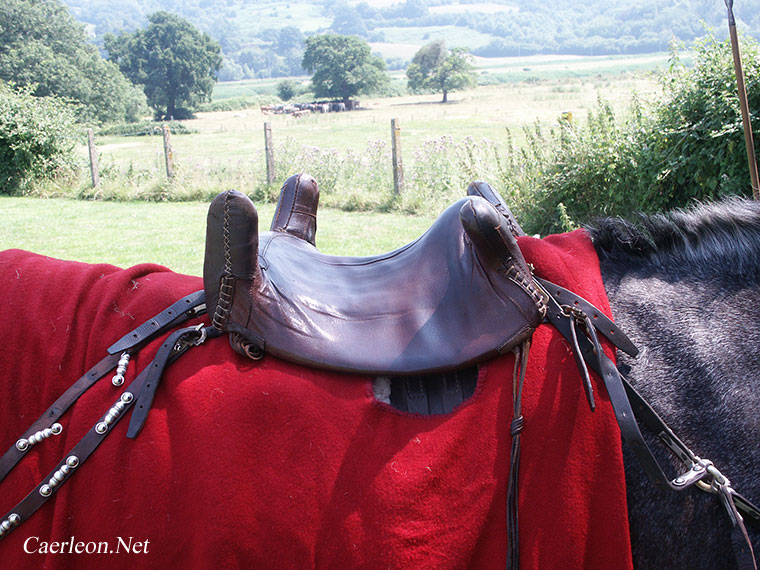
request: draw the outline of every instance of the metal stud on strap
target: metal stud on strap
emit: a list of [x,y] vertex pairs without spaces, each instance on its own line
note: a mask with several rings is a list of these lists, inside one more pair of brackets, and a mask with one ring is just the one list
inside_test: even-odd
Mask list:
[[17,441],[15,445],[18,450],[24,452],[26,451],[34,445],[48,438],[53,435],[59,435],[62,431],[62,425],[59,423],[54,423],[48,428],[38,431],[26,438],[22,438]]
[[0,537],[1,537],[20,524],[21,518],[18,514],[12,513],[7,519],[0,522]]

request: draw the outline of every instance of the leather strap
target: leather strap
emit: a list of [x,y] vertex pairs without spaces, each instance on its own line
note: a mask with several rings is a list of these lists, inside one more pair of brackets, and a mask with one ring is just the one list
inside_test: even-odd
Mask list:
[[507,490],[507,570],[515,570],[519,569],[519,534],[518,511],[518,491],[521,448],[521,434],[524,424],[524,419],[521,412],[521,404],[523,388],[527,367],[530,345],[530,338],[514,349],[515,361],[513,376],[513,418],[510,426],[511,444],[509,475]]
[[144,369],[84,436],[64,457],[48,475],[18,504],[0,519],[0,541],[4,538],[50,499],[95,450],[118,422],[122,419],[137,400],[135,395],[142,393],[154,370],[164,370],[167,365],[173,362],[190,347],[200,344],[207,338],[210,327],[203,329],[199,325],[175,331],[162,346],[149,366]]
[[0,483],[28,451],[33,445],[18,445],[21,440],[29,441],[31,437],[39,433],[43,434],[77,401],[79,397],[116,366],[122,352],[135,351],[153,338],[202,311],[205,301],[204,291],[198,291],[184,297],[125,335],[108,349],[109,354],[84,374],[70,387],[25,431],[0,459]]
[[[134,439],[138,436],[144,425],[151,407],[157,388],[166,366],[172,362],[192,346],[196,346],[204,342],[209,336],[214,337],[223,334],[213,326],[205,328],[201,325],[176,330],[168,337],[159,349],[153,361],[146,370],[145,378],[139,390],[135,409],[130,420],[127,437]],[[199,338],[192,338],[192,333],[199,333]]]
[[638,356],[639,350],[635,345],[622,331],[618,326],[601,311],[584,298],[568,290],[545,279],[535,276],[534,278],[551,297],[555,300],[558,305],[571,307],[579,309],[589,317],[596,329],[619,349],[633,357]]
[[[652,484],[659,488],[681,491],[697,484],[704,490],[711,490],[718,494],[728,513],[733,525],[732,542],[740,570],[757,570],[751,545],[739,509],[756,521],[760,520],[760,510],[735,492],[730,483],[713,465],[711,461],[699,458],[684,444],[624,377],[620,373],[612,360],[607,357],[595,335],[575,335],[575,314],[562,305],[549,293],[547,318],[568,341],[579,347],[585,361],[604,381],[622,436],[633,451]],[[641,434],[631,401],[633,401],[642,424],[659,438],[687,467],[688,471],[672,480],[666,476]],[[710,487],[704,484],[703,479],[710,481]]]
[[200,312],[200,306],[205,304],[205,291],[199,290],[184,297],[125,335],[106,350],[112,355],[129,350],[182,322],[188,318],[187,311],[193,311],[195,315]]

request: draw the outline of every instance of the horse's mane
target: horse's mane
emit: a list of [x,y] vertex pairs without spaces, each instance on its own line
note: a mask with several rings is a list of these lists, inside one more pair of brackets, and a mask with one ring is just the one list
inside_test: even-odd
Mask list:
[[633,220],[614,218],[599,219],[587,227],[601,262],[610,262],[621,268],[648,267],[670,274],[687,272],[700,276],[725,274],[751,276],[756,282],[760,268],[760,202],[735,197],[712,203],[700,203],[688,209],[676,210],[666,214],[648,215],[640,214]]

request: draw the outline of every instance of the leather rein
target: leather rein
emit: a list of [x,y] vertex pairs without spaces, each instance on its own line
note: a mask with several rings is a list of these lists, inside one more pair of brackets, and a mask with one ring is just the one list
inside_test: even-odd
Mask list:
[[[573,349],[590,408],[594,412],[595,402],[587,366],[603,379],[623,438],[631,448],[651,482],[656,488],[682,491],[694,486],[717,495],[726,510],[732,525],[732,542],[740,570],[758,570],[742,514],[755,524],[760,523],[760,509],[734,490],[730,482],[709,460],[700,458],[683,443],[619,371],[612,360],[604,353],[597,331],[609,339],[616,347],[633,356],[638,353],[637,348],[605,315],[586,300],[563,288],[537,277],[536,281],[547,295],[548,307],[545,321],[556,327]],[[49,500],[94,451],[117,423],[134,406],[127,437],[136,438],[145,422],[164,369],[190,348],[222,333],[217,327],[199,325],[174,330],[163,342],[152,362],[131,381],[115,402],[55,467],[27,496],[0,519],[0,541]],[[49,407],[0,458],[0,483],[31,448],[46,439],[61,434],[63,427],[57,422],[82,394],[112,370],[117,369],[111,384],[121,388],[130,357],[153,339],[188,320],[206,312],[204,291],[199,291],[181,299],[121,338],[108,349],[109,354],[84,374]],[[507,569],[518,569],[519,563],[517,492],[519,477],[520,434],[524,426],[521,410],[521,397],[530,343],[529,339],[517,347],[513,387],[514,416],[511,424],[512,446],[508,487],[508,548]],[[677,477],[669,478],[662,469],[642,436],[638,421],[659,438],[660,442],[678,458],[685,470]]]

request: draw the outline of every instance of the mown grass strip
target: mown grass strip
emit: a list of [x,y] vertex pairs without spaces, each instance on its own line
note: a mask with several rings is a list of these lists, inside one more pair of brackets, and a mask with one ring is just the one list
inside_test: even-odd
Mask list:
[[[201,275],[204,253],[207,203],[195,202],[169,203],[80,201],[61,199],[15,198],[2,197],[0,201],[0,215],[4,221],[0,234],[0,249],[19,248],[54,257],[92,263],[109,263],[123,267],[149,262],[161,264],[181,273]],[[325,253],[340,255],[369,255],[394,249],[416,238],[427,229],[437,213],[415,216],[380,213],[352,213],[324,208],[319,214],[317,245]],[[261,230],[268,230],[274,207],[271,203],[258,206]]]

